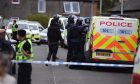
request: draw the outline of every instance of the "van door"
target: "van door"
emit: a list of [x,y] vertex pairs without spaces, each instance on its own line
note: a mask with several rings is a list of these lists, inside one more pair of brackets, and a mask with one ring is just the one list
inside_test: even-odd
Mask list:
[[97,18],[94,23],[95,23],[95,29],[93,31],[93,44],[92,49],[93,47],[93,53],[92,58],[97,58],[102,59],[111,58],[112,60],[115,45],[115,28],[116,27],[112,26],[112,22],[116,22],[116,20],[111,20],[110,22],[109,18],[105,18],[106,17],[102,18]]
[[90,22],[90,26],[89,24],[87,35],[86,36],[85,49],[86,52],[89,51],[89,50],[91,46],[92,36],[92,32],[94,28],[94,22],[93,24],[94,20],[94,19],[93,17],[91,21]]
[[116,38],[115,45],[115,53],[117,54],[114,54],[120,58],[120,60],[133,61],[134,57],[134,55],[136,52],[137,45],[138,33],[138,27],[135,25],[137,25],[137,21],[135,20],[116,20],[116,23],[117,27],[115,29],[116,35],[115,40]]

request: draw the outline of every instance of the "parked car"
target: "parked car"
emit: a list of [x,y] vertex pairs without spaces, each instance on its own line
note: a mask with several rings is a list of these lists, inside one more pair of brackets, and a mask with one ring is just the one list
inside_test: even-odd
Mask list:
[[39,22],[35,21],[28,21],[29,24],[32,24],[37,25],[37,29],[38,28],[40,32],[45,29]]
[[41,36],[40,43],[43,44],[48,42],[47,36],[47,33],[48,29],[44,29],[44,30],[40,32],[40,38]]
[[[29,27],[28,21],[24,20],[22,21],[17,21],[18,29],[22,29],[26,31],[26,38],[27,38],[31,39],[32,35],[32,33]],[[13,22],[9,22],[9,23],[6,29],[7,34],[11,37],[12,33],[12,26]]]
[[41,39],[40,35],[40,31],[39,26],[41,25],[37,25],[39,24],[32,22],[27,23],[29,24],[29,27],[32,33],[32,41],[35,42],[40,42],[40,37]]

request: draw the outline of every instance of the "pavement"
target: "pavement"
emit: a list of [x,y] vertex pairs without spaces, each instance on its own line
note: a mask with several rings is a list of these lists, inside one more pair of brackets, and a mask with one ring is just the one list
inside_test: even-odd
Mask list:
[[[52,65],[47,66],[39,64],[33,64],[32,80],[32,84],[131,84],[131,73],[127,71],[129,70],[127,69],[123,69],[109,68],[105,68],[101,67],[99,68],[95,67],[91,69],[83,70],[69,69],[68,67],[64,66],[50,66]],[[48,49],[47,45],[43,45],[39,46],[38,45],[34,45],[35,59],[36,60],[45,60],[48,53]],[[57,56],[59,57],[61,61],[65,61],[67,53],[67,49],[59,48]]]

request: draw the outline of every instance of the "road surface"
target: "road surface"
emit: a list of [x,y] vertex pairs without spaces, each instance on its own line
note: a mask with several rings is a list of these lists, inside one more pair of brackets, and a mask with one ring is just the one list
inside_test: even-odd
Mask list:
[[[32,80],[32,84],[131,84],[131,73],[126,73],[127,71],[127,69],[122,69],[124,70],[118,69],[112,69],[97,68],[90,70],[77,70],[69,69],[68,67],[64,66],[47,66],[40,64],[33,64]],[[45,60],[48,53],[48,49],[47,45],[42,45],[40,46],[34,45],[35,59],[36,60]],[[65,61],[67,52],[67,50],[62,48],[59,48],[58,55],[57,55],[60,59],[61,60]]]

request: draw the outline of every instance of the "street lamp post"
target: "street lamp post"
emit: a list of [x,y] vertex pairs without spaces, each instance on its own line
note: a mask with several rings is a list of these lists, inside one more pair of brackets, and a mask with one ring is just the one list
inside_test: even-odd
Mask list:
[[121,15],[125,14],[124,13],[124,0],[119,0],[121,4]]
[[100,14],[102,14],[102,2],[104,1],[100,0]]

